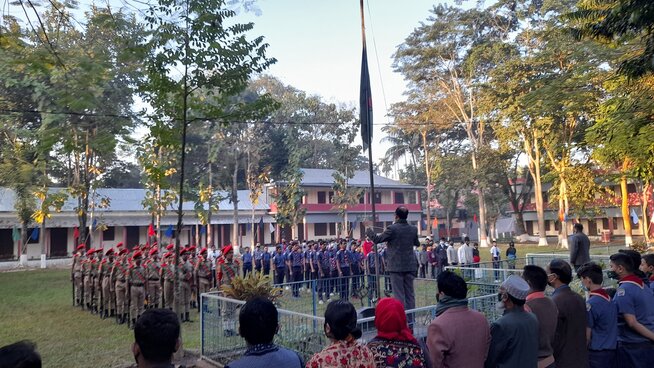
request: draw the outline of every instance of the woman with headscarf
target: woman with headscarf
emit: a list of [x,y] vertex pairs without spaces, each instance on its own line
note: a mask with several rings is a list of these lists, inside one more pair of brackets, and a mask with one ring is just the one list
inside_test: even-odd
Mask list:
[[423,367],[427,367],[427,358],[423,350],[409,328],[404,308],[402,304],[399,300],[392,298],[383,298],[378,302],[375,312],[375,326],[377,330],[377,336],[367,344],[373,354],[375,362],[377,368],[398,367],[414,368]]
[[325,322],[324,327],[325,335],[331,340],[331,344],[315,355],[307,362],[306,368],[338,367],[343,368],[375,368],[373,356],[370,350],[365,346],[356,341],[362,336],[362,332],[357,326],[357,316],[356,311],[353,305],[347,301],[343,300],[336,300],[329,303],[325,312]]

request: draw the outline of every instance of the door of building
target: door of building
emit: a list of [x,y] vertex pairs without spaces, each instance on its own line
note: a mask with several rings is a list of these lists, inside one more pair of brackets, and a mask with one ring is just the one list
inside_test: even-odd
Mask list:
[[129,249],[131,250],[134,246],[139,245],[140,239],[140,228],[137,226],[128,226],[124,229],[126,229],[126,242],[125,246]]
[[50,234],[50,257],[62,257],[67,256],[67,248],[68,228],[49,228]]

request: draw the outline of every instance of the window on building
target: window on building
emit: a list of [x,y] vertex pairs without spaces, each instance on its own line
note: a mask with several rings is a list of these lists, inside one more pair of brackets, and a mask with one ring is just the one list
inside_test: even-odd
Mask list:
[[375,192],[375,203],[377,204],[381,204],[382,202],[382,193],[378,192]]
[[102,235],[103,237],[103,241],[114,241],[115,239],[115,227],[111,226],[112,227],[108,227],[105,231],[104,230]]
[[359,202],[360,204],[364,204],[365,203],[365,199],[367,195],[367,193],[364,193],[360,194],[359,198]]
[[554,229],[555,231],[559,231],[560,229],[560,222],[558,221],[554,221]]
[[327,203],[326,200],[326,192],[322,191],[318,191],[320,192],[317,192],[317,203],[322,204]]
[[413,204],[417,204],[417,196],[415,191],[409,191],[407,194],[407,198],[408,202],[406,203]]
[[245,224],[239,224],[240,235],[242,236],[246,236],[247,234],[247,225]]
[[329,235],[336,235],[336,223],[329,223]]
[[333,191],[329,191],[328,196],[329,196],[328,199],[329,199],[328,203],[332,203],[333,201],[334,193]]
[[549,196],[547,192],[543,192],[542,196],[543,198],[543,203],[548,203],[549,201]]
[[317,223],[315,224],[314,225],[314,235],[317,236],[327,236],[327,224],[325,223]]
[[545,230],[548,231],[550,230],[550,220],[545,220]]
[[[30,244],[35,244],[39,243],[39,239],[41,235],[40,233],[40,229],[36,230],[39,233],[35,234],[34,235],[35,229],[28,229],[28,239],[27,243]],[[36,239],[33,238],[35,237]]]
[[627,187],[627,192],[630,193],[637,193],[637,189],[635,184],[628,184]]
[[404,193],[402,192],[394,192],[394,203],[397,204],[404,204]]

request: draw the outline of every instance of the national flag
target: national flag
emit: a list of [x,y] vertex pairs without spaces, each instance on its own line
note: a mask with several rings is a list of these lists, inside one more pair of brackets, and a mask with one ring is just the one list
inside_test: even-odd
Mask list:
[[20,232],[16,226],[14,226],[12,230],[12,240],[15,242],[19,241],[21,238]]
[[95,231],[97,228],[97,219],[93,219],[92,226],[92,231]]
[[635,211],[636,210],[632,208],[631,210],[631,214],[630,214],[633,224],[639,224],[639,220],[638,216]]
[[150,225],[149,223],[148,232],[148,236],[153,237],[151,236],[155,236],[155,233],[154,228],[152,222]]
[[264,224],[263,217],[261,217],[259,222],[259,226],[260,230],[264,230],[263,229]]
[[80,229],[76,226],[74,229],[73,234],[74,239],[78,239],[80,235],[79,230]]
[[373,131],[372,97],[371,93],[370,80],[367,57],[366,42],[364,33],[363,42],[362,58],[361,67],[360,94],[360,117],[361,131],[364,151],[370,147],[372,139]]
[[172,238],[174,234],[173,226],[171,225],[170,224],[165,232],[165,236],[169,238]]
[[205,225],[201,225],[200,228],[200,234],[206,234],[207,230],[206,226]]
[[32,231],[31,236],[30,238],[34,241],[38,240],[39,238],[39,228],[34,228]]
[[275,232],[275,226],[271,223],[270,222],[269,227],[271,233]]
[[438,228],[439,224],[438,219],[437,220],[436,216],[432,222],[432,228]]
[[477,215],[475,213],[473,216],[473,222],[477,223],[478,221]]

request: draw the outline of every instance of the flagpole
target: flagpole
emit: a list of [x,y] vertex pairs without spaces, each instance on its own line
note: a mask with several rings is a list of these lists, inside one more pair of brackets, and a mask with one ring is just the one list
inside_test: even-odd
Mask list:
[[[375,197],[373,165],[372,150],[372,121],[372,113],[365,115],[369,118],[367,122],[361,122],[363,130],[363,126],[365,123],[368,127],[364,141],[364,149],[367,140],[368,150],[369,166],[370,188],[370,195],[373,229],[376,222],[376,214]],[[362,66],[365,61],[365,67],[367,72],[366,38],[365,33],[364,6],[364,1],[360,0],[361,25],[362,45],[363,45]],[[379,299],[380,295],[380,276],[379,272],[380,266],[380,259],[377,242],[372,244],[375,252],[375,280],[377,293],[376,298]],[[369,76],[366,72],[368,93],[370,93],[369,88]],[[360,109],[366,108],[371,110],[373,106],[369,105],[370,106],[360,106]],[[362,88],[364,88],[363,82],[363,75],[362,78]]]

